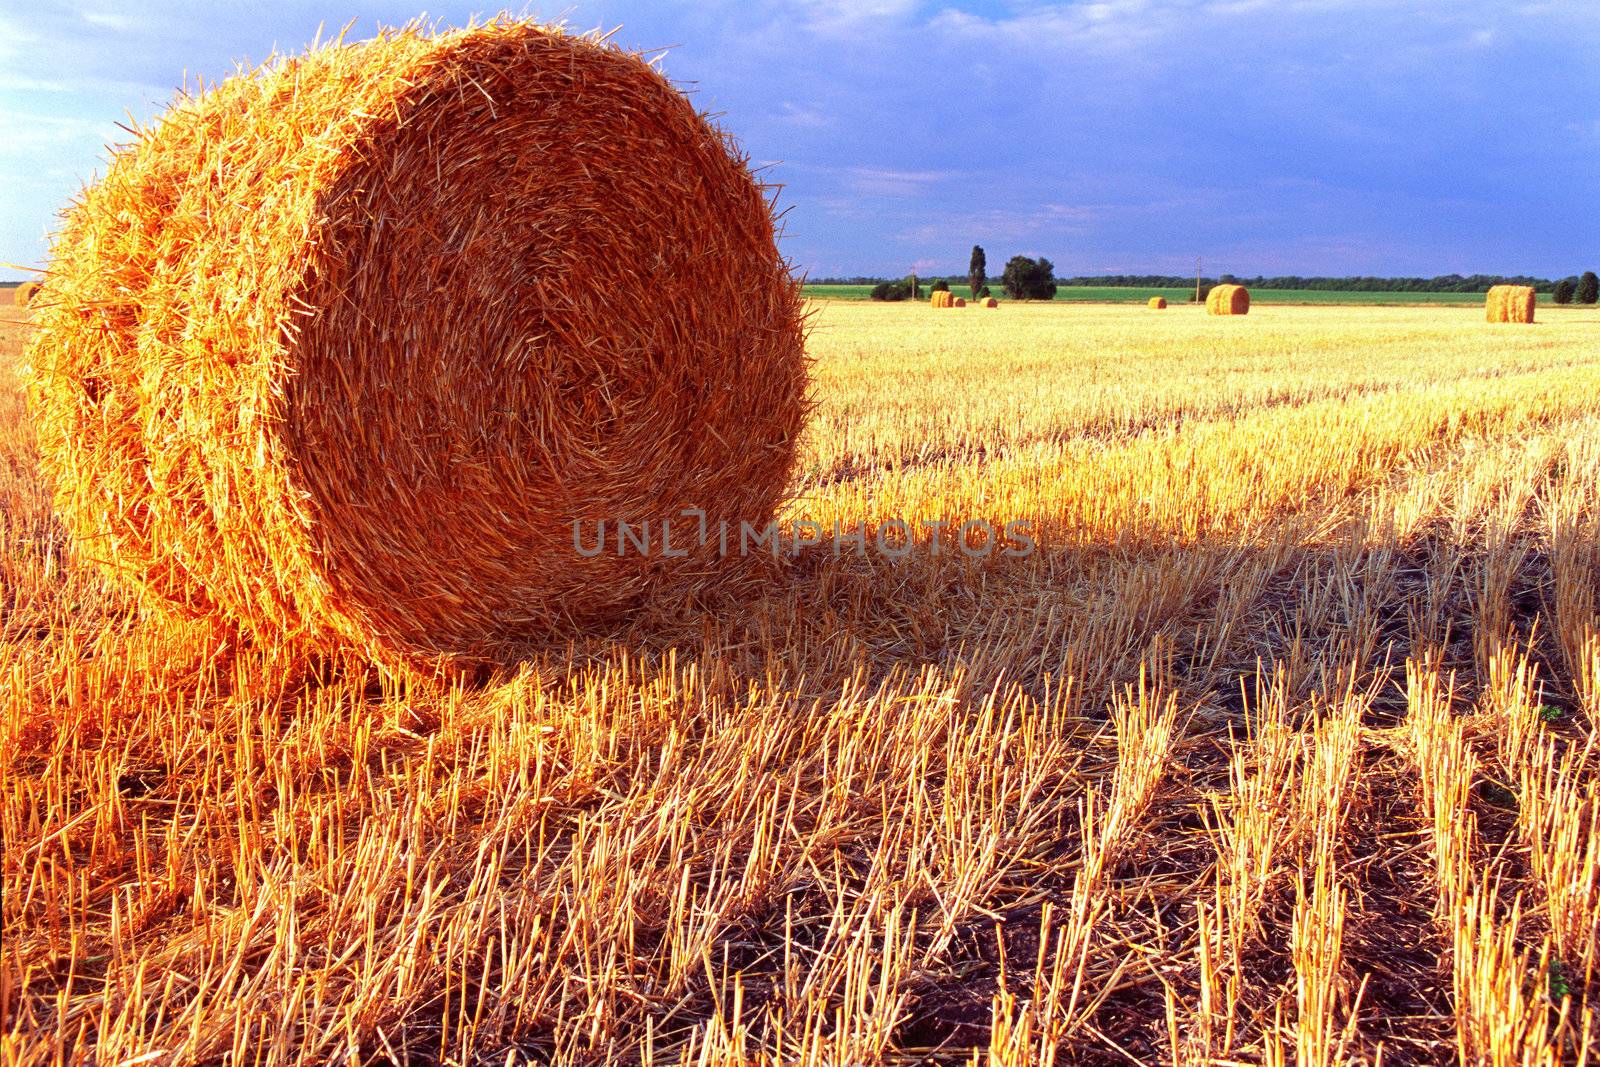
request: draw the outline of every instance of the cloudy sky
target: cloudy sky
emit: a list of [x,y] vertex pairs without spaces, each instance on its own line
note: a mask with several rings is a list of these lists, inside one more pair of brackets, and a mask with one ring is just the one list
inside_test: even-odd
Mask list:
[[[1211,273],[1393,274],[1522,273],[1559,276],[1600,267],[1600,0],[1106,0],[1097,3],[989,0],[576,0],[526,12],[580,29],[615,28],[628,47],[665,53],[664,68],[784,186],[787,255],[814,276],[964,270],[971,244],[985,244],[992,264],[1018,252],[1050,256],[1061,275],[1190,271],[1198,253]],[[0,0],[0,262],[41,264],[57,208],[100,169],[126,118],[156,115],[184,77],[214,79],[353,20],[355,37],[422,12],[406,3],[236,0],[225,10],[147,0]],[[453,25],[486,8],[436,2],[426,13]]]

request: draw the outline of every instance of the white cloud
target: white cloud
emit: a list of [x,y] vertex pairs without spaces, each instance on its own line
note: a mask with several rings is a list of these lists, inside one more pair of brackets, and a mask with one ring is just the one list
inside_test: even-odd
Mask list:
[[822,128],[832,124],[832,118],[820,108],[798,105],[786,100],[782,105],[782,110],[777,120],[791,125],[810,128]]
[[82,19],[91,25],[123,32],[135,29],[139,24],[137,20],[125,14],[119,14],[97,11],[86,11],[81,12]]
[[974,211],[965,209],[950,211],[948,220],[937,217],[902,230],[898,236],[901,241],[919,244],[949,239],[953,226],[986,240],[1022,241],[1046,235],[1058,235],[1085,232],[1094,224],[1111,217],[1118,210],[1107,205],[1076,205],[1048,203],[1034,208],[1015,209],[1003,207],[993,207]]
[[852,189],[862,194],[897,197],[920,196],[936,183],[954,176],[951,172],[902,170],[871,167],[853,167],[846,172],[846,184]]
[[57,150],[64,146],[91,146],[97,152],[120,135],[126,141],[127,135],[111,122],[11,112],[0,114],[0,142],[7,144],[8,156],[19,161],[39,152]]
[[802,0],[797,6],[807,27],[815,32],[826,35],[837,35],[868,31],[868,27],[901,22],[910,17],[917,9],[917,0]]

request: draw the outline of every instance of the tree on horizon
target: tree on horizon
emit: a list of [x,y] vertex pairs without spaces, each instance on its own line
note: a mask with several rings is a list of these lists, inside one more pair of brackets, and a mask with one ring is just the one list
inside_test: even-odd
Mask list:
[[1009,260],[1002,275],[1001,282],[1007,293],[1013,299],[1053,299],[1056,293],[1057,285],[1053,275],[1053,264],[1043,256],[1036,260],[1019,254]]

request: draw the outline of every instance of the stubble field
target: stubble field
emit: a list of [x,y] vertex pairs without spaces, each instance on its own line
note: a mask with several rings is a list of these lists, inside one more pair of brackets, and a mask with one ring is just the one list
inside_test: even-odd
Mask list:
[[[355,659],[312,661],[148,614],[69,549],[40,482],[16,378],[25,323],[0,322],[0,687],[4,1062],[881,1063],[1577,1063],[1600,1052],[1600,312],[1543,308],[1534,327],[1488,326],[1479,308],[1267,307],[1238,320],[1123,306],[1003,306],[996,310],[820,303],[812,336],[818,406],[788,517],[864,531],[869,550],[826,539],[776,563],[759,598],[547,650],[521,667],[468,685],[393,677]],[[949,528],[973,519],[1027,523],[1036,549],[1020,557],[957,543]],[[910,550],[890,557],[869,548],[892,519],[913,529]]]

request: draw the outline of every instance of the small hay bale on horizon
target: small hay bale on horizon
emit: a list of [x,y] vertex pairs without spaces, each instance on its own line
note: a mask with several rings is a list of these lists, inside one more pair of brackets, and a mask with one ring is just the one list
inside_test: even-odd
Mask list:
[[1164,309],[1168,307],[1168,303],[1165,297],[1159,296],[1154,296],[1149,299],[1147,306],[1151,309]]
[[954,307],[958,307],[963,308],[967,306],[967,302],[965,298],[957,297],[953,297],[952,303]]
[[1509,323],[1526,324],[1534,322],[1537,297],[1535,289],[1527,286],[1511,285],[1497,285],[1491,287],[1486,295],[1486,320],[1491,323]]
[[998,301],[993,297],[989,297],[984,299],[982,306],[986,308],[997,308],[999,305]]
[[18,307],[27,307],[37,298],[41,289],[40,283],[30,281],[22,283],[13,290],[12,297],[13,304]]
[[[507,17],[437,34],[414,24],[357,44],[336,43],[235,76],[174,106],[115,154],[102,180],[84,192],[53,243],[50,290],[28,349],[28,398],[58,510],[84,557],[102,561],[153,609],[216,620],[265,643],[361,651],[379,663],[426,670],[507,661],[537,643],[751,588],[757,572],[718,547],[717,522],[765,528],[786,495],[807,410],[803,298],[776,246],[772,205],[738,149],[648,62],[603,41]],[[619,552],[619,521],[651,523],[656,550]],[[660,551],[661,522],[671,519],[672,553]],[[705,511],[700,539],[684,509]],[[589,553],[603,522],[606,550]]]
[[1209,315],[1247,315],[1250,308],[1250,294],[1244,286],[1231,284],[1213,286],[1207,298],[1207,310]]

